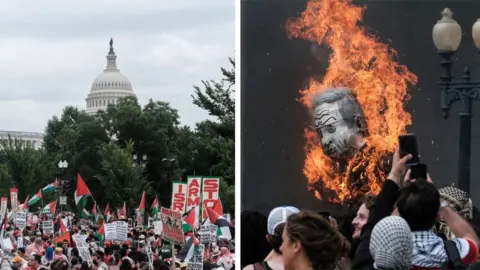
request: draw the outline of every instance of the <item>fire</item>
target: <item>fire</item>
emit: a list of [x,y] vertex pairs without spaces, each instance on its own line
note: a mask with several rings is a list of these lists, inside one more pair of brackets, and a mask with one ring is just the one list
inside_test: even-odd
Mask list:
[[[365,114],[369,133],[366,139],[367,148],[349,161],[345,172],[336,170],[337,164],[324,154],[320,145],[318,136],[313,127],[306,128],[304,132],[306,140],[304,173],[308,179],[309,187],[320,200],[323,196],[317,190],[331,190],[336,194],[328,200],[335,202],[343,202],[348,199],[354,198],[359,192],[378,194],[386,173],[378,170],[378,165],[383,163],[389,154],[395,151],[398,144],[398,136],[406,131],[406,126],[411,124],[411,115],[404,110],[403,103],[410,98],[407,93],[408,86],[417,83],[417,77],[404,66],[395,61],[396,52],[387,45],[380,42],[373,34],[367,33],[363,27],[358,24],[362,21],[365,8],[353,5],[351,0],[320,0],[309,2],[305,11],[297,18],[293,18],[288,21],[286,27],[290,38],[299,38],[315,42],[321,45],[325,45],[331,49],[328,68],[322,82],[311,80],[309,88],[300,91],[301,95],[300,101],[309,109],[312,95],[328,88],[342,86],[351,88],[356,94]],[[349,179],[352,173],[358,173],[362,183],[361,187],[353,186]]]

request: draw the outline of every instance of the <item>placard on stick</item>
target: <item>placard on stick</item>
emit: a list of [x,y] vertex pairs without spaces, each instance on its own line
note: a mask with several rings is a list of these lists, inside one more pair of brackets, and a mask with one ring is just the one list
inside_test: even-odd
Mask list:
[[184,235],[182,227],[182,215],[177,212],[167,208],[161,207],[163,231],[163,239],[172,242],[176,244],[183,245],[184,243]]

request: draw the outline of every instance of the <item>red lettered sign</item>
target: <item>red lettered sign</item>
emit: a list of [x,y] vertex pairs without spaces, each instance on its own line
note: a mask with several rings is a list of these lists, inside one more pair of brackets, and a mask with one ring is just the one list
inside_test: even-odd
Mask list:
[[198,217],[200,213],[199,207],[200,209],[201,191],[201,178],[199,177],[188,177],[187,186],[187,204],[186,211],[190,210],[192,208],[196,207],[196,213]]
[[173,182],[172,187],[172,195],[171,210],[178,212],[182,214],[184,213],[186,206],[187,185],[186,183],[177,182]]
[[218,178],[203,178],[202,191],[202,206],[203,211],[202,218],[204,219],[208,217],[207,212],[205,208],[206,207],[212,208],[216,202],[219,198],[219,183],[220,179]]

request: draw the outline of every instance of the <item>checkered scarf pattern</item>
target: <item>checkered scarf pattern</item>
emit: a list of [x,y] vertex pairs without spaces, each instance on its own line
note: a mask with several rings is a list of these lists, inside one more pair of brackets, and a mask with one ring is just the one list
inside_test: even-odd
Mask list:
[[[439,189],[440,197],[447,202],[449,206],[455,211],[463,218],[468,221],[473,218],[473,205],[472,201],[467,193],[460,189],[453,187],[446,187]],[[452,233],[450,229],[444,221],[440,219],[439,223],[438,232],[444,234],[447,239],[451,239],[455,237]]]
[[412,255],[413,243],[410,228],[404,219],[398,216],[390,216],[383,219],[375,225],[372,231],[371,236],[369,250],[375,262],[375,267],[383,269],[396,269],[403,270],[410,269],[412,261]]
[[419,267],[430,268],[434,268],[443,267],[448,260],[448,256],[445,249],[443,239],[441,238],[432,231],[418,231],[416,232],[412,232],[413,246],[413,252],[412,265]]

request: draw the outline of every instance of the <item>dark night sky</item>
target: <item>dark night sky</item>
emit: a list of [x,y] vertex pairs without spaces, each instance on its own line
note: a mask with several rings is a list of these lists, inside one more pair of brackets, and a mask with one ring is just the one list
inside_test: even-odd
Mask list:
[[[320,210],[328,206],[322,205],[306,189],[306,179],[303,174],[304,146],[303,130],[308,120],[306,109],[295,100],[299,97],[298,90],[304,86],[307,77],[324,73],[326,64],[313,57],[311,43],[301,40],[288,40],[284,27],[286,20],[304,10],[307,1],[299,0],[251,0],[242,2],[241,21],[241,73],[242,177],[241,181],[242,195],[242,210],[260,210],[267,213],[275,206],[286,204]],[[462,43],[455,57],[454,74],[460,76],[462,65],[469,65],[472,70],[472,77],[479,76],[480,55],[477,54],[471,38],[471,28],[476,19],[480,17],[480,0],[466,1],[458,0],[444,1],[422,0],[403,1],[357,1],[369,4],[363,22],[371,31],[398,51],[400,61],[419,77],[419,83],[408,90],[413,99],[405,106],[412,115],[413,125],[408,128],[409,132],[417,133],[422,160],[426,163],[435,183],[440,187],[456,181],[457,169],[459,122],[457,115],[459,104],[454,105],[449,119],[444,120],[440,110],[440,94],[436,85],[440,73],[439,58],[435,51],[431,36],[432,27],[441,16],[440,12],[447,6],[455,13],[455,17],[464,31]],[[480,190],[478,182],[480,167],[474,165],[480,158],[480,102],[474,104],[473,130],[472,135],[471,191],[474,197]],[[320,57],[327,58],[324,49]]]

